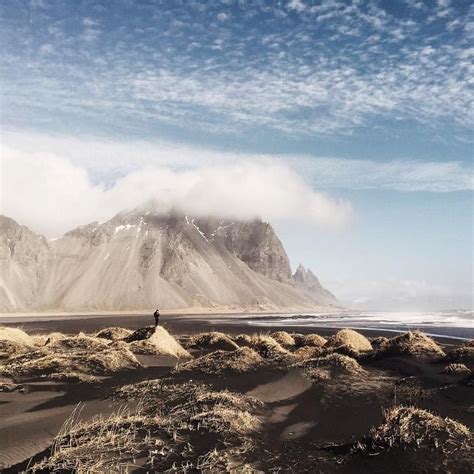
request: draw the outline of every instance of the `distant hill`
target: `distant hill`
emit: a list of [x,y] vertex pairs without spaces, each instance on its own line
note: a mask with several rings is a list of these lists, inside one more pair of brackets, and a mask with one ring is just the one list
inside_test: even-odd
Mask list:
[[292,275],[288,257],[271,225],[260,220],[239,221],[211,218],[195,218],[177,213],[163,215],[139,211],[121,213],[101,224],[96,222],[72,230],[59,239],[48,240],[7,217],[0,216],[0,311],[53,310],[57,311],[120,310],[134,310],[151,308],[230,307],[260,310],[297,309],[315,309],[339,304],[333,294],[323,288],[313,274],[301,267]]

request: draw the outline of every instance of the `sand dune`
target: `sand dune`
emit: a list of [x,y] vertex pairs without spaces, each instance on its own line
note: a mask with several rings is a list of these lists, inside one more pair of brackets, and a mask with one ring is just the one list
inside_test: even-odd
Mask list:
[[[461,371],[448,359],[460,349],[436,346],[448,355],[443,358],[418,357],[423,348],[433,349],[435,343],[421,334],[390,338],[370,349],[361,335],[345,331],[332,335],[324,345],[316,334],[302,338],[295,334],[248,334],[234,337],[212,332],[199,334],[189,346],[192,360],[177,361],[172,348],[181,347],[172,334],[146,327],[133,332],[116,328],[105,335],[128,334],[121,339],[97,337],[97,333],[57,337],[49,344],[44,344],[47,337],[31,339],[44,345],[44,351],[61,351],[68,354],[73,364],[74,356],[90,349],[99,357],[115,345],[124,345],[133,351],[135,342],[161,337],[168,356],[136,354],[140,364],[112,372],[108,376],[75,383],[49,382],[37,372],[41,382],[18,374],[12,378],[23,390],[0,394],[0,462],[14,470],[26,467],[29,457],[38,454],[30,463],[49,472],[59,467],[94,472],[127,470],[132,466],[159,472],[185,462],[187,469],[210,471],[268,471],[274,469],[301,472],[422,472],[427,464],[433,472],[471,472],[474,465],[472,394],[469,382],[474,366],[468,360]],[[341,342],[345,345],[358,341],[360,350],[353,344],[354,358],[335,351]],[[74,416],[60,433],[60,428],[80,400],[85,404],[80,416]],[[15,356],[0,361],[0,371],[19,363],[22,359]],[[242,346],[217,349],[218,343],[229,340]],[[97,367],[83,365],[83,375],[96,375]],[[193,337],[181,335],[180,341],[193,341]]]

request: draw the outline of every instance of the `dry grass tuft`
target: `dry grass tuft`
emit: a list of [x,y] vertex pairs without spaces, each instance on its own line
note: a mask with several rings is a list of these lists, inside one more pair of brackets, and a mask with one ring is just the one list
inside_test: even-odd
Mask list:
[[259,418],[250,413],[262,407],[263,403],[255,398],[226,390],[213,390],[207,384],[201,383],[188,382],[177,384],[171,384],[158,380],[150,380],[122,387],[117,391],[117,395],[120,399],[131,400],[140,400],[146,412],[151,414],[165,404],[168,408],[167,412],[175,423],[179,423],[181,427],[192,424],[194,428],[203,427],[209,431],[245,435],[259,430],[261,426]]
[[442,372],[449,375],[466,375],[470,373],[471,372],[469,368],[465,365],[461,363],[451,363],[446,366]]
[[264,361],[260,355],[252,349],[247,347],[243,347],[233,351],[227,351],[219,350],[200,357],[196,359],[177,366],[172,372],[177,373],[192,371],[201,372],[211,374],[219,374],[227,371],[241,373],[253,371],[265,364]]
[[263,404],[251,397],[227,391],[215,391],[205,384],[185,383],[173,385],[154,380],[122,387],[116,393],[121,400],[138,401],[136,410],[132,412],[124,408],[105,419],[99,417],[88,422],[77,422],[77,414],[71,417],[56,438],[49,458],[33,466],[33,471],[62,472],[129,472],[138,469],[150,472],[229,472],[228,467],[234,464],[241,473],[240,467],[246,465],[243,455],[254,448],[254,441],[248,436],[261,429],[261,422],[256,413]]
[[49,458],[36,464],[31,468],[31,472],[69,472],[86,473],[93,472],[97,473],[106,472],[126,473],[137,468],[134,461],[139,457],[145,457],[151,459],[168,456],[172,445],[165,432],[160,429],[163,420],[157,416],[153,417],[143,416],[139,407],[134,414],[122,409],[106,418],[99,417],[87,422],[81,422],[76,419],[81,409],[78,405],[78,410],[68,419],[54,441]]
[[278,331],[271,334],[272,339],[273,339],[284,347],[287,348],[291,347],[295,345],[295,340],[288,332],[284,331]]
[[0,344],[4,341],[10,341],[16,343],[22,344],[26,346],[33,346],[34,342],[32,338],[25,332],[18,328],[0,327]]
[[451,455],[457,452],[462,453],[473,452],[474,447],[472,434],[468,428],[462,424],[449,418],[442,418],[422,409],[411,407],[396,406],[386,411],[382,424],[372,429],[367,437],[354,446],[354,451],[365,452],[372,454],[397,448],[428,448],[434,450],[439,454]]
[[331,348],[335,350],[340,347],[345,347],[349,350],[355,353],[363,352],[367,352],[372,350],[372,346],[370,342],[366,337],[359,333],[353,330],[349,329],[342,329],[334,335],[328,339],[325,348]]
[[410,331],[406,333],[390,339],[382,344],[376,353],[376,357],[383,356],[387,356],[408,355],[416,357],[421,357],[440,358],[445,355],[440,346],[432,339],[421,332],[417,331],[413,332]]
[[33,347],[19,342],[8,340],[2,340],[0,343],[0,359],[8,359],[12,357],[27,353],[36,349]]
[[340,375],[357,376],[365,374],[365,370],[361,367],[357,361],[350,357],[336,353],[332,353],[325,356],[312,359],[304,360],[293,365],[293,367],[302,368],[306,376],[313,380],[326,380]]
[[105,339],[112,341],[117,341],[125,338],[131,335],[132,331],[128,329],[119,327],[108,327],[110,328],[105,328],[99,331],[95,335],[95,337]]
[[203,333],[191,336],[188,342],[189,346],[206,350],[218,350],[231,351],[235,350],[239,347],[230,337],[223,333],[219,332],[209,332],[207,333]]
[[322,347],[328,342],[325,338],[317,334],[294,334],[293,337],[295,342],[295,346],[298,347],[312,346],[317,347]]

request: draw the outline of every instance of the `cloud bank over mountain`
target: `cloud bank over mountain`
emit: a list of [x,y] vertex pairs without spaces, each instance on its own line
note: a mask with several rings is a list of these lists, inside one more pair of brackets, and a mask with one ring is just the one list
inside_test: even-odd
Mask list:
[[243,219],[258,217],[269,220],[278,219],[303,219],[325,228],[340,228],[349,222],[352,212],[351,203],[315,191],[293,170],[281,163],[268,161],[255,163],[245,160],[226,165],[206,165],[191,169],[175,169],[170,166],[149,165],[126,173],[112,182],[94,182],[87,170],[64,157],[50,153],[26,153],[4,146],[2,150],[3,171],[8,178],[3,185],[1,212],[48,236],[60,235],[72,227],[94,220],[103,221],[122,210],[152,204],[155,210],[164,212],[174,209],[198,216],[216,216]]

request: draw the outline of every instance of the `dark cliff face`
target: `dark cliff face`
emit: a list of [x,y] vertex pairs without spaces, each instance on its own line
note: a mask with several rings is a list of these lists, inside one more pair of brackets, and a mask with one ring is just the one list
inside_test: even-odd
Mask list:
[[289,260],[281,242],[276,235],[271,225],[258,220],[248,222],[239,222],[235,223],[228,228],[224,237],[225,246],[229,251],[234,253],[239,259],[245,263],[253,270],[274,280],[287,283],[291,280],[291,270]]
[[[291,269],[289,259],[283,246],[270,224],[257,219],[249,221],[242,221],[209,217],[194,217],[178,213],[172,213],[168,215],[138,214],[134,212],[117,216],[113,219],[122,224],[136,224],[141,221],[166,230],[169,235],[184,235],[196,244],[205,243],[218,247],[223,245],[226,249],[247,265],[254,271],[271,279],[281,282],[288,283],[292,281]],[[193,237],[198,236],[197,242]]]

